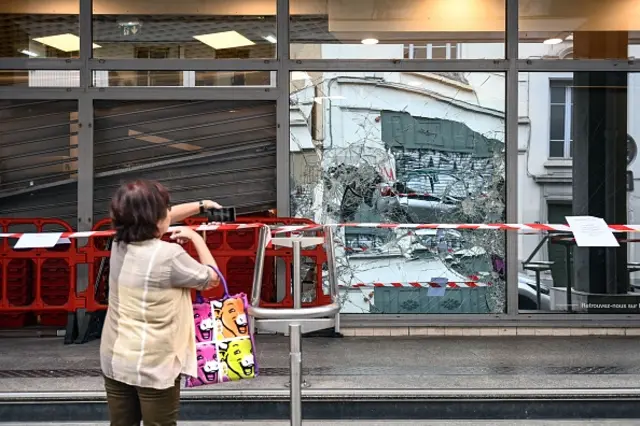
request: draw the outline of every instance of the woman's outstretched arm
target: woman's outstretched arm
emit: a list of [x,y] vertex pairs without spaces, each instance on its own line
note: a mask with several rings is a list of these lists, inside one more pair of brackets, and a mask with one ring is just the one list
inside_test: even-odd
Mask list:
[[201,212],[201,205],[204,209],[223,208],[219,204],[211,200],[202,200],[204,201],[199,201],[180,204],[172,207],[170,212],[171,216],[171,223],[173,224],[178,223],[189,217],[193,216]]

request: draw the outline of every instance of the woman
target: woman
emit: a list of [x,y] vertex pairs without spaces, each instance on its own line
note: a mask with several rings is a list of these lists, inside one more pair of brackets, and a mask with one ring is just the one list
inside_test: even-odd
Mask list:
[[144,425],[165,426],[177,424],[181,375],[197,376],[197,367],[194,324],[190,289],[206,290],[218,285],[217,265],[203,239],[194,231],[186,227],[180,227],[172,233],[171,239],[181,243],[191,241],[196,249],[200,263],[188,255],[181,245],[160,240],[171,224],[210,208],[220,208],[218,204],[209,200],[178,205],[171,208],[168,191],[159,183],[142,180],[122,185],[117,191],[111,201],[110,212],[113,226],[116,232],[110,258],[109,293],[109,304],[102,334],[100,353],[112,426],[126,426],[139,425],[142,419]]

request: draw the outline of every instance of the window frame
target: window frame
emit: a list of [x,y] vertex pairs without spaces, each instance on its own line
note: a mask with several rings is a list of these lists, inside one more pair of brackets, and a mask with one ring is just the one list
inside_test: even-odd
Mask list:
[[[572,152],[571,148],[572,142],[572,123],[573,101],[573,79],[567,78],[553,78],[549,80],[549,92],[548,113],[549,121],[548,144],[548,158],[562,160],[572,159]],[[558,139],[551,139],[551,131],[552,109],[554,105],[564,105],[564,113],[563,148],[562,156],[551,156],[551,146],[552,142],[558,142]],[[553,83],[562,83],[564,86],[564,99],[563,103],[556,103],[551,101],[551,91],[553,87]]]
[[[415,54],[416,48],[426,50],[426,57],[423,59],[432,60],[433,58],[433,47],[446,49],[445,60],[456,59],[461,59],[461,43],[456,43],[446,42],[444,43],[430,43],[422,44],[410,43],[404,45],[404,51],[408,52],[408,56],[404,59],[415,59]],[[452,52],[455,48],[455,57],[452,57]]]

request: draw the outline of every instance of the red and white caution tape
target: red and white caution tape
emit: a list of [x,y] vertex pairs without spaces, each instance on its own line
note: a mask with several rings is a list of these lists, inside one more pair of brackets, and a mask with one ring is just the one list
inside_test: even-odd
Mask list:
[[[400,224],[378,223],[346,223],[344,224],[328,224],[328,226],[340,228],[367,228],[390,229],[408,229],[412,230],[429,229],[480,230],[525,231],[546,232],[550,231],[571,232],[571,228],[567,225],[555,224]],[[261,227],[265,225],[258,223],[252,224],[206,224],[190,227],[197,231],[237,230]],[[49,234],[57,234],[61,238],[79,238],[108,237],[113,236],[115,232],[111,230],[103,231],[89,231],[54,233],[49,231]],[[293,225],[289,226],[279,226],[271,227],[272,234],[321,230],[323,225]],[[640,225],[628,225],[607,225],[612,232],[624,233],[629,232],[640,232]],[[27,233],[0,233],[0,238],[20,238],[26,235],[34,235]],[[176,228],[171,227],[169,233]]]
[[[265,226],[256,222],[255,224],[238,224],[206,225],[191,226],[191,228],[197,231],[233,230],[237,230],[255,228]],[[58,233],[48,232],[52,234],[60,235],[60,238],[66,238],[68,239],[77,238],[110,237],[115,235],[115,231],[111,230],[102,230],[100,231],[88,231],[68,232]],[[34,235],[27,233],[0,233],[0,238],[20,238],[26,235]],[[180,227],[169,227],[168,232],[169,233]]]
[[485,283],[469,281],[470,282],[449,282],[445,284],[433,282],[402,282],[380,283],[376,282],[372,283],[358,283],[345,286],[346,287],[356,288],[371,287],[386,287],[403,288],[407,287],[420,288],[440,288],[444,287],[449,288],[474,288],[491,286],[491,283]]

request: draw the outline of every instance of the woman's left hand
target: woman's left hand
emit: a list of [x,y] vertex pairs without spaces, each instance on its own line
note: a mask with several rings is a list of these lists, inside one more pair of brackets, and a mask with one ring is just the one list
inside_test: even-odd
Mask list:
[[205,209],[209,210],[210,209],[220,209],[223,207],[219,204],[211,200],[203,200],[203,202]]

